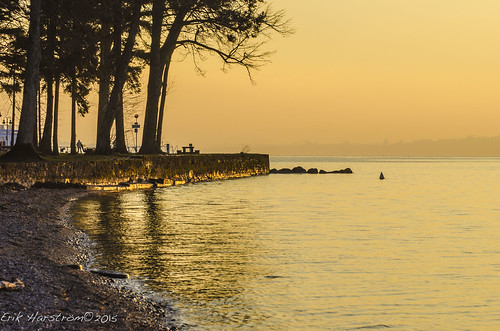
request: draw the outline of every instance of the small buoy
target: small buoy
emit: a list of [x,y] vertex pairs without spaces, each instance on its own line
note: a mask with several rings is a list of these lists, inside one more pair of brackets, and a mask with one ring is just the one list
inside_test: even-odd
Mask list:
[[385,178],[382,172],[381,171],[379,178],[380,180],[384,180]]

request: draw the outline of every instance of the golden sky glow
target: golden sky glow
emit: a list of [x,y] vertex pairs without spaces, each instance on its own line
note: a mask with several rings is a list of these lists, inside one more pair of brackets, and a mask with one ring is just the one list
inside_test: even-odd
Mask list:
[[[171,78],[173,87],[167,102],[165,141],[180,146],[191,142],[204,151],[235,151],[243,145],[254,147],[253,151],[266,152],[257,146],[276,144],[331,143],[353,142],[358,143],[409,141],[421,139],[439,139],[472,136],[500,136],[500,21],[500,2],[496,0],[311,0],[273,0],[273,8],[285,9],[297,33],[287,38],[275,36],[268,47],[277,51],[271,62],[253,75],[257,84],[252,86],[244,70],[237,68],[223,74],[215,57],[201,64],[206,71],[205,77],[196,74],[190,59],[172,64]],[[95,140],[95,106],[94,113],[79,121],[78,135],[90,146]],[[69,125],[61,125],[61,140],[69,140]],[[60,120],[69,122],[69,110]],[[133,118],[125,119],[128,126]]]
[[182,141],[194,137],[211,145],[222,145],[227,142],[255,145],[311,142],[316,143],[404,141],[465,137],[470,135],[481,136],[495,136],[500,134],[500,99],[499,95],[500,77],[500,1],[440,0],[351,0],[327,1],[275,0],[274,8],[285,8],[296,30],[295,35],[284,39],[277,36],[269,45],[277,50],[271,63],[255,74],[257,85],[252,87],[241,70],[235,70],[228,74],[222,74],[207,64],[207,74],[205,80],[193,76],[190,62],[176,64],[174,68],[175,90],[171,96],[169,111],[175,123],[180,123],[187,112],[193,121],[185,128],[167,124],[170,139]]

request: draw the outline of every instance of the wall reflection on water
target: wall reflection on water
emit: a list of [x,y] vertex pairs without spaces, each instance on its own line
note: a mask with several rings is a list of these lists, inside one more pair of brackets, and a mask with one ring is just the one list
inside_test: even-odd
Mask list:
[[253,305],[244,294],[248,289],[249,281],[259,274],[265,274],[265,269],[251,263],[252,257],[259,248],[258,240],[254,233],[258,226],[252,217],[252,207],[250,201],[228,196],[203,196],[203,184],[198,184],[196,192],[185,193],[186,187],[88,196],[72,210],[77,227],[84,229],[97,244],[96,267],[123,271],[145,280],[147,284],[177,300],[181,310],[188,311],[187,322],[197,324],[197,320],[202,319],[204,324],[221,325],[247,323],[257,323],[266,316],[253,310]]

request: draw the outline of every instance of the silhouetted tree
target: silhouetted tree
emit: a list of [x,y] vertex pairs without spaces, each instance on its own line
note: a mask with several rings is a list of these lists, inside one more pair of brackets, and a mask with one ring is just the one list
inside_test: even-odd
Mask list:
[[54,99],[53,120],[53,141],[52,145],[53,149],[53,155],[59,155],[58,134],[59,101],[60,78],[60,74],[58,72],[55,77],[55,92]]
[[30,6],[29,35],[27,49],[27,60],[24,80],[23,99],[21,115],[16,143],[12,149],[2,157],[5,160],[40,161],[40,159],[33,145],[33,133],[36,122],[36,102],[37,90],[39,83],[40,44],[40,16],[41,0],[32,0]]
[[76,3],[70,2],[62,2],[61,14],[64,19],[63,26],[60,31],[61,37],[61,45],[60,58],[61,72],[63,79],[66,84],[65,90],[71,95],[71,133],[70,152],[76,155],[76,120],[77,112],[83,116],[89,112],[89,105],[87,97],[90,92],[90,86],[97,78],[97,39],[94,27],[95,16],[96,10],[93,6],[95,2],[89,2],[81,1]]
[[[21,29],[17,31],[16,35],[12,35],[13,39],[7,45],[8,48],[4,49],[4,52],[0,53],[0,61],[1,65],[0,70],[0,85],[3,91],[5,91],[12,99],[12,110],[11,119],[13,128],[15,124],[16,112],[16,94],[21,92],[21,84],[24,72],[25,62],[26,64],[25,51],[26,40]],[[11,147],[14,143],[14,130],[11,131]]]
[[[130,63],[132,59],[136,37],[139,31],[141,12],[143,0],[135,0],[130,2],[130,10],[127,18],[123,20],[128,23],[128,32],[123,50],[120,43],[115,42],[112,51],[115,55],[114,72],[114,80],[110,95],[100,122],[97,129],[97,141],[96,152],[100,154],[109,154],[111,151],[110,140],[110,132],[114,121],[115,121],[122,97],[123,92],[123,88],[127,80]],[[119,9],[115,6],[113,12],[114,20],[120,19],[121,14]]]
[[45,123],[44,124],[43,135],[39,145],[39,151],[48,154],[52,152],[52,146],[51,148],[53,127],[54,105],[54,81],[56,62],[57,25],[60,21],[59,13],[60,9],[60,0],[44,0],[42,3],[42,15],[44,23],[43,25],[46,38],[46,43],[42,45],[42,55],[41,72],[46,84],[47,97]]
[[[160,152],[160,147],[169,69],[174,51],[179,48],[193,55],[197,69],[197,59],[205,52],[220,56],[224,69],[234,64],[245,67],[250,72],[264,63],[269,55],[262,47],[272,31],[284,34],[290,32],[281,12],[273,12],[265,7],[265,0],[113,0],[90,1],[33,0],[28,11],[21,1],[1,0],[0,5],[0,35],[13,27],[1,23],[11,21],[14,14],[22,18],[29,12],[29,36],[22,113],[18,139],[19,147],[13,151],[24,149],[35,159],[34,143],[36,136],[36,95],[40,82],[40,71],[44,80],[47,94],[47,108],[40,148],[44,153],[51,153],[51,137],[54,153],[58,153],[57,137],[59,88],[60,84],[70,93],[72,101],[71,152],[76,153],[76,111],[83,115],[89,111],[88,95],[93,81],[99,81],[99,97],[96,152],[103,154],[111,153],[111,129],[114,122],[116,130],[115,149],[120,152],[126,152],[123,110],[123,90],[126,83],[138,90],[142,65],[133,60],[142,52],[137,48],[136,38],[142,28],[150,34],[146,39],[150,41],[147,58],[150,68],[141,152],[146,154]],[[0,52],[0,66],[7,75],[19,75],[21,71],[19,66],[11,70],[15,65]],[[16,53],[15,49],[22,51],[24,47],[18,47],[0,40],[0,48],[13,59],[24,58]],[[13,92],[19,90],[15,81],[9,76]],[[23,24],[18,24],[19,36],[23,36]],[[40,67],[40,54],[41,44],[43,60]],[[142,16],[150,19],[142,22]],[[40,25],[43,37],[40,41]],[[9,90],[7,82],[3,90]]]
[[[272,12],[268,7],[264,7],[264,1],[246,0],[224,0],[220,1],[206,0],[187,0],[185,1],[169,1],[169,6],[163,16],[167,18],[168,33],[158,53],[158,47],[155,43],[155,12],[153,8],[153,24],[152,35],[150,73],[148,85],[148,94],[142,144],[140,153],[147,154],[160,152],[162,120],[169,71],[173,53],[177,47],[181,46],[195,58],[203,52],[218,55],[224,63],[224,69],[232,65],[244,66],[249,73],[263,64],[271,53],[262,49],[265,42],[270,37],[269,32],[276,32],[282,34],[291,33],[282,11]],[[158,106],[160,95],[162,102],[160,116]],[[160,61],[155,60],[159,55]]]
[[[17,1],[3,1],[0,6],[0,88],[12,98],[12,112],[11,117],[12,125],[14,128],[16,117],[16,94],[21,92],[21,83],[23,79],[24,70],[26,62],[27,31],[24,29],[29,18],[25,14],[23,9]],[[11,132],[11,147],[14,143],[14,129]]]
[[[141,153],[145,154],[158,152],[153,138],[152,142],[150,136],[155,134],[158,115],[158,101],[160,94],[161,79],[162,75],[161,54],[161,36],[165,6],[164,0],[153,0],[152,15],[151,43],[149,57],[149,67],[150,65],[147,95],[147,99],[144,124],[143,137],[140,152]],[[168,34],[172,33],[172,28]]]
[[[99,39],[99,56],[98,79],[98,109],[97,128],[101,128],[103,127],[104,115],[108,104],[111,84],[111,79],[113,72],[113,64],[114,62],[111,55],[111,50],[113,42],[113,34],[112,27],[113,11],[109,10],[109,3],[105,1],[101,1],[99,5],[99,25],[100,29],[98,33]],[[99,136],[99,129],[97,131]]]

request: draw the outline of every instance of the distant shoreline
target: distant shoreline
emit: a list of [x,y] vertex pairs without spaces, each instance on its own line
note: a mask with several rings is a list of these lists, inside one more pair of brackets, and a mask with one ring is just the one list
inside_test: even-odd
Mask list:
[[432,140],[421,140],[410,142],[364,143],[354,143],[348,142],[328,144],[328,143],[321,144],[315,143],[268,145],[259,145],[253,146],[254,151],[264,150],[272,156],[288,156],[292,155],[313,156],[386,156],[409,157],[500,157],[500,136],[494,137],[472,137],[452,139]]

